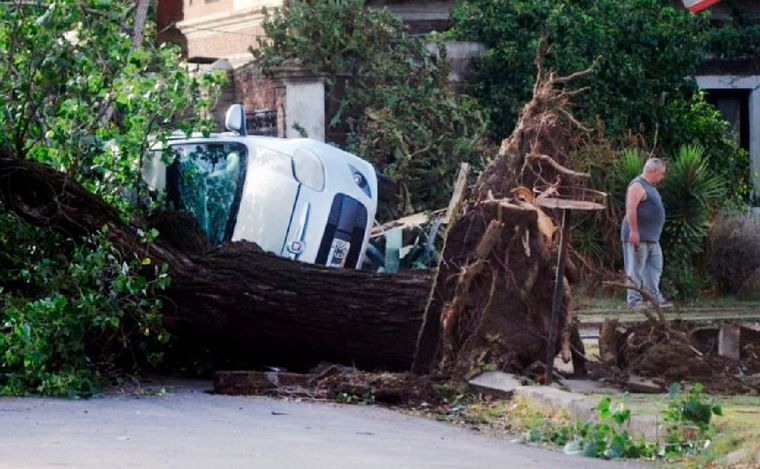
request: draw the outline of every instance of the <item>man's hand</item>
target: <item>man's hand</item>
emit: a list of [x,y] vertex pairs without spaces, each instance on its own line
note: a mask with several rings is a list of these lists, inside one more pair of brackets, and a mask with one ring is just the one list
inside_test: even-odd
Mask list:
[[640,236],[638,231],[631,230],[629,234],[629,238],[628,242],[632,245],[637,246],[640,242]]

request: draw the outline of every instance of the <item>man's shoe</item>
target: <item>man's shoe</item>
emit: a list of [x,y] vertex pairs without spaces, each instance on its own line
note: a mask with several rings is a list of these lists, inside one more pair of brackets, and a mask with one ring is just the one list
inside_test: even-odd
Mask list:
[[674,304],[671,302],[666,301],[664,302],[659,304],[659,308],[662,309],[672,309],[674,308]]
[[629,305],[628,308],[629,311],[642,311],[647,309],[646,305],[642,303],[637,303],[633,305]]

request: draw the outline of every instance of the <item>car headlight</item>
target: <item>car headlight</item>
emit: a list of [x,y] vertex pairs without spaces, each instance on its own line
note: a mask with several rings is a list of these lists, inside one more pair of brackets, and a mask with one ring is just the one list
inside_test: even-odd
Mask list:
[[367,178],[355,167],[349,163],[349,167],[351,171],[353,180],[358,187],[369,197],[372,197],[369,186],[369,182]]
[[322,163],[315,153],[310,150],[301,148],[296,150],[293,155],[294,173],[295,178],[301,183],[310,188],[316,191],[323,191],[325,184],[325,171]]

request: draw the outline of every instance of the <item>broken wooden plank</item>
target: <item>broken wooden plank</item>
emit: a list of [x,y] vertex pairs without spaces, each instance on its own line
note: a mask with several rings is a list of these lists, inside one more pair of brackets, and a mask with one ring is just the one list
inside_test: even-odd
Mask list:
[[470,170],[470,164],[463,162],[460,166],[459,172],[455,183],[454,188],[446,213],[444,220],[444,224],[449,224],[454,216],[458,213],[462,200],[463,200]]
[[382,235],[387,231],[397,228],[405,229],[411,227],[421,226],[429,222],[434,214],[440,213],[440,210],[431,212],[429,211],[416,213],[385,223],[377,227],[374,227],[371,232],[370,238],[374,238]]
[[548,198],[537,198],[534,202],[534,204],[543,208],[556,209],[583,210],[591,211],[592,210],[603,210],[605,206],[599,203],[580,200],[565,199],[546,197]]

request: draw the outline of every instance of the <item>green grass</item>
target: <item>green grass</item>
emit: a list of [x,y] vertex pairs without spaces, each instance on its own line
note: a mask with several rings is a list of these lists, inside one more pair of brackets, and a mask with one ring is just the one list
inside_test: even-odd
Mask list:
[[719,432],[714,441],[711,450],[706,453],[703,458],[704,462],[719,462],[723,456],[742,448],[747,452],[746,462],[755,462],[756,455],[760,455],[760,397],[754,396],[730,396],[717,399],[722,404],[724,416],[717,418],[716,422]]
[[[576,301],[580,310],[596,309],[603,310],[618,310],[623,311],[627,310],[624,293],[620,293],[591,296],[579,289],[579,291],[576,295]],[[686,308],[733,308],[760,309],[760,301],[754,300],[745,300],[730,296],[723,296],[711,298],[698,298],[690,302],[675,303],[677,307]]]

